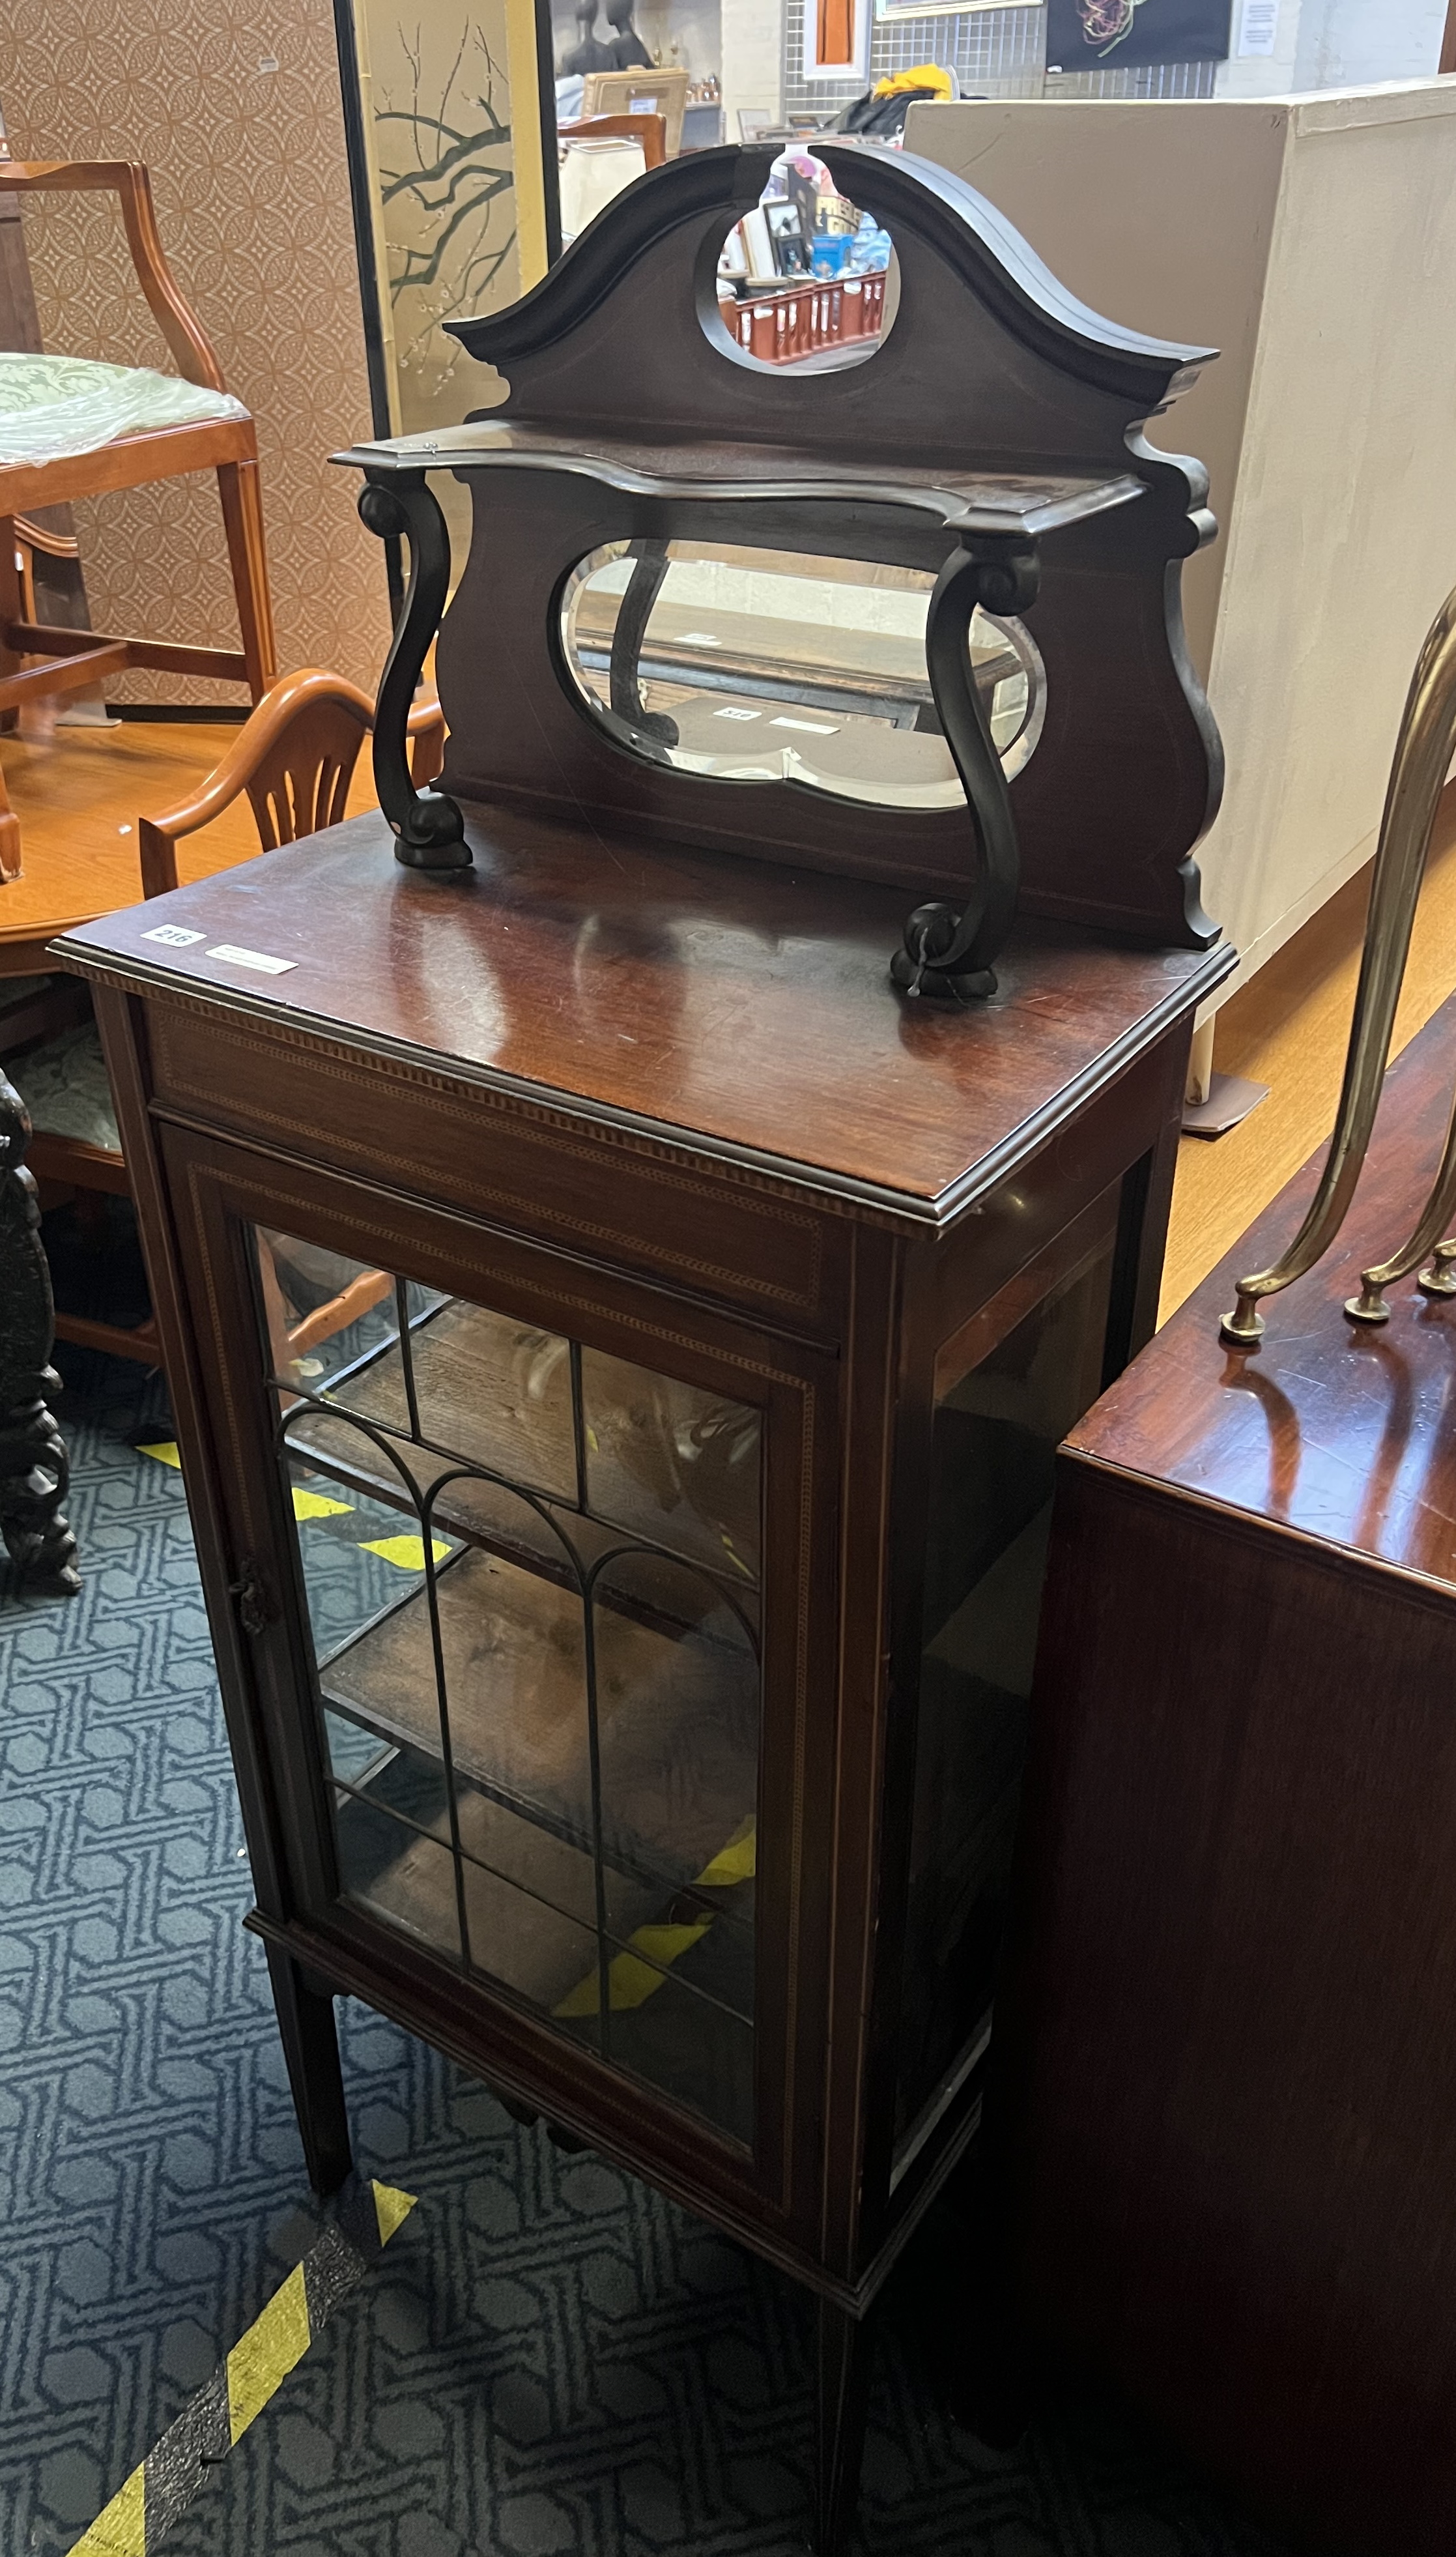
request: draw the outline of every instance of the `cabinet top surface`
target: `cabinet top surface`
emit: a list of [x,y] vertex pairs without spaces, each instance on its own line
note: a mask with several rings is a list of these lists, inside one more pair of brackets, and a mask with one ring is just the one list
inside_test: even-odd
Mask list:
[[[478,804],[465,809],[474,869],[445,880],[402,869],[377,811],[71,933],[56,947],[72,965],[147,993],[191,996],[373,1053],[393,1054],[826,1189],[942,1222],[1031,1150],[1190,1010],[1233,965],[1232,951],[1126,951],[1066,927],[1023,923],[999,964],[999,992],[987,1004],[955,1010],[898,997],[887,976],[905,916],[902,891],[659,844],[649,849]],[[256,958],[288,962],[278,974],[258,970]]]
[[1262,1303],[1266,1334],[1257,1350],[1233,1349],[1218,1338],[1219,1316],[1233,1305],[1237,1278],[1270,1266],[1292,1238],[1317,1181],[1323,1146],[1072,1433],[1068,1445],[1091,1457],[1454,1586],[1456,1578],[1456,1303],[1424,1299],[1408,1279],[1390,1291],[1390,1323],[1369,1330],[1344,1316],[1344,1301],[1358,1290],[1360,1271],[1394,1252],[1413,1228],[1439,1160],[1456,1064],[1456,1002],[1453,996],[1391,1068],[1360,1186],[1336,1247],[1304,1279]]

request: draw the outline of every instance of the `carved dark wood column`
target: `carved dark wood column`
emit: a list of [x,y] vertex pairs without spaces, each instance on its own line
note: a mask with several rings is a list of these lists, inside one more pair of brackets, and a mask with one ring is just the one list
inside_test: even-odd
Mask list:
[[49,1272],[40,1235],[36,1184],[23,1159],[31,1135],[30,1119],[15,1088],[0,1072],[0,1530],[13,1562],[34,1590],[73,1596],[79,1588],[75,1541],[62,1509],[69,1482],[66,1446],[49,1406],[62,1384],[49,1362],[54,1341],[54,1312]]

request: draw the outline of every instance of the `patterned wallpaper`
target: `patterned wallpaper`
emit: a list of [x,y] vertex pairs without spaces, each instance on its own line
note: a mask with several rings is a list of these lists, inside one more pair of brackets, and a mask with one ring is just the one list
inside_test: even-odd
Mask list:
[[[217,349],[228,387],[248,404],[258,424],[266,535],[281,666],[328,665],[373,689],[389,640],[381,546],[356,521],[352,474],[330,469],[327,456],[369,432],[371,425],[331,0],[265,0],[253,11],[223,0],[38,0],[7,15],[0,68],[0,100],[15,157],[135,158],[149,163],[168,257]],[[93,623],[100,627],[235,647],[236,627],[214,479],[209,475],[86,502],[75,508]],[[112,198],[32,200],[26,209],[27,243],[46,345],[109,360],[167,363],[165,348],[132,275]],[[242,700],[239,690],[166,675],[129,677],[115,692],[133,699]]]

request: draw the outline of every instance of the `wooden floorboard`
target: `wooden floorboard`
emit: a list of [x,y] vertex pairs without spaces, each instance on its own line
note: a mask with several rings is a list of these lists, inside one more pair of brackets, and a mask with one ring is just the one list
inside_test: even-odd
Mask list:
[[[1338,1097],[1363,934],[1369,879],[1363,873],[1309,922],[1219,1013],[1215,1067],[1270,1084],[1270,1096],[1242,1126],[1217,1141],[1183,1140],[1177,1172],[1161,1310],[1166,1320],[1330,1131]],[[128,722],[113,730],[63,729],[48,736],[40,719],[29,735],[0,737],[0,764],[22,827],[24,874],[0,889],[0,974],[37,966],[46,936],[136,900],[140,894],[136,827],[140,814],[160,814],[190,795],[237,737],[234,724]],[[1456,986],[1456,794],[1447,792],[1417,921],[1392,1050],[1397,1054]],[[204,876],[249,856],[257,844],[245,803],[183,847],[183,877]],[[350,791],[350,814],[376,804],[366,748]]]
[[[1267,1083],[1270,1096],[1238,1128],[1216,1140],[1183,1139],[1177,1171],[1159,1319],[1172,1313],[1331,1132],[1337,1107],[1364,934],[1370,873],[1363,872],[1309,921],[1219,1013],[1215,1041],[1215,1069]],[[1391,1050],[1396,1056],[1456,987],[1456,791],[1446,790],[1416,920]]]

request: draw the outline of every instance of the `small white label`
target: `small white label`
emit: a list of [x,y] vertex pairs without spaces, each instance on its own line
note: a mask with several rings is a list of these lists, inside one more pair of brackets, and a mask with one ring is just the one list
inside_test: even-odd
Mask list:
[[276,73],[280,67],[278,58],[274,56],[265,56],[259,60],[258,70],[261,75],[266,75]]
[[149,930],[141,936],[145,941],[180,948],[196,945],[204,938],[203,933],[185,928],[175,924],[165,924]]
[[831,736],[839,733],[837,725],[781,716],[777,716],[769,724],[776,728],[795,731],[820,736]]
[[755,722],[761,714],[750,709],[730,706],[720,709],[713,714],[714,718],[738,722]]
[[654,93],[644,96],[631,98],[629,102],[629,111],[634,114],[650,113],[658,110],[659,102],[658,96]]
[[297,963],[264,954],[235,945],[219,944],[207,949],[205,956],[271,976],[281,975],[293,969]]
[[1242,13],[1237,51],[1239,58],[1271,57],[1275,50],[1278,16],[1278,0],[1243,0]]
[[679,644],[714,648],[722,646],[722,640],[714,634],[701,631],[690,631],[681,634]]

